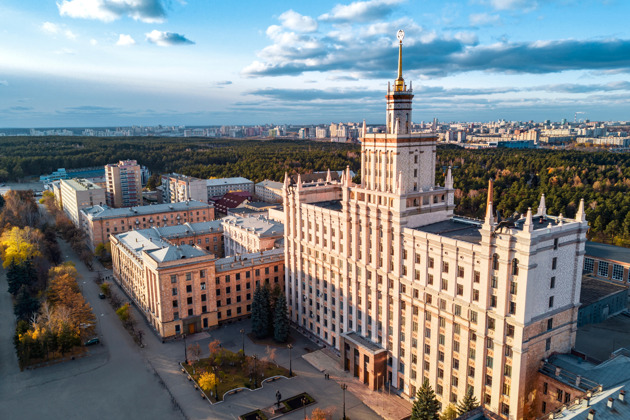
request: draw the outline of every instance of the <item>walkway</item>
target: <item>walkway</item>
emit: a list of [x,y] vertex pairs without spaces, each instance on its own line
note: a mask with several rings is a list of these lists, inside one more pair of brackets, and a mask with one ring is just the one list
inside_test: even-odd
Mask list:
[[301,356],[321,372],[329,373],[331,379],[340,384],[343,383],[347,384],[348,390],[380,416],[385,419],[390,420],[398,420],[406,418],[411,414],[412,404],[395,394],[391,394],[381,391],[372,391],[365,385],[351,375],[350,372],[343,371],[339,366],[339,359],[323,349]]

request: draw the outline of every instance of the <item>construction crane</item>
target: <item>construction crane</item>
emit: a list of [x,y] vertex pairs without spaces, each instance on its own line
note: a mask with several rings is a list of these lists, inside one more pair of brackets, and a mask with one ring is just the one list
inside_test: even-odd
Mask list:
[[586,112],[577,111],[579,112],[575,112],[574,119],[574,123],[577,123],[578,122],[577,118],[578,114],[586,114]]

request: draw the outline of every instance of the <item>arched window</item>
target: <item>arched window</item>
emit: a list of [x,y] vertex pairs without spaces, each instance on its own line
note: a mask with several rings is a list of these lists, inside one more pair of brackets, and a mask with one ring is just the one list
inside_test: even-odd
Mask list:
[[518,259],[514,258],[512,261],[512,274],[514,275],[518,275],[519,270],[518,263],[519,263]]
[[493,256],[493,260],[492,265],[493,270],[498,270],[499,268],[499,258],[498,254],[495,253]]

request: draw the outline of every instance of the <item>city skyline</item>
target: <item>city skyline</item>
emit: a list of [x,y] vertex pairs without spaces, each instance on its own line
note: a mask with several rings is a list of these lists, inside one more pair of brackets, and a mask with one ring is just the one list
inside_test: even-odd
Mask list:
[[391,59],[399,27],[405,30],[403,71],[406,79],[413,82],[416,99],[414,122],[439,120],[572,120],[575,112],[591,120],[627,120],[629,105],[630,39],[624,21],[630,6],[619,1],[561,1],[544,3],[516,0],[495,0],[451,3],[390,0],[302,3],[284,1],[267,4],[242,1],[241,6],[157,0],[71,0],[40,2],[8,0],[0,9],[4,42],[0,46],[0,127],[51,127],[173,124],[185,125],[260,124],[265,122],[303,124],[366,119],[368,123],[382,124],[383,88],[395,73],[395,61]]

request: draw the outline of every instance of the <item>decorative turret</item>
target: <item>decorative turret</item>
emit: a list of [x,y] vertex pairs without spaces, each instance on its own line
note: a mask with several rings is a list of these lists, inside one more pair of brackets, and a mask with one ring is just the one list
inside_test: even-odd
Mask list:
[[546,209],[545,196],[546,195],[542,194],[540,202],[538,209],[538,211],[536,215],[542,217],[546,216]]
[[327,172],[326,182],[328,183],[332,182],[332,179],[330,169],[328,169]]
[[493,211],[493,180],[490,178],[488,187],[487,204],[485,220],[484,225],[487,225],[491,227],[494,226],[495,223]]
[[445,188],[448,189],[453,189],[453,181],[451,168],[449,165],[447,172],[445,182]]
[[576,214],[575,220],[579,222],[585,222],[586,220],[586,216],[584,206],[584,199],[581,199],[580,202],[578,210]]
[[528,208],[528,210],[525,221],[523,226],[523,230],[527,232],[533,232],[533,223],[532,212],[531,208]]
[[402,76],[402,41],[404,37],[404,30],[398,30],[397,37],[399,41],[399,45],[398,68],[398,76],[395,82],[395,92],[401,92],[404,90],[405,86],[404,80]]
[[398,73],[392,90],[388,82],[387,101],[387,114],[386,125],[388,134],[405,135],[410,134],[411,121],[412,101],[413,95],[410,89],[407,89],[402,73],[402,41],[404,37],[404,31],[399,29],[397,36],[399,43],[398,66]]

